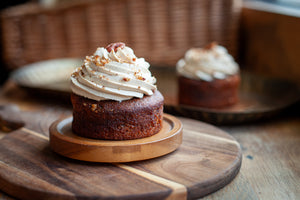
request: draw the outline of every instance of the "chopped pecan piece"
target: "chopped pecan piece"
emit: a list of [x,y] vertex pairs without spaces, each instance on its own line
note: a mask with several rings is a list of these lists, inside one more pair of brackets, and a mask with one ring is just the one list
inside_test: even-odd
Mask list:
[[207,50],[211,49],[217,45],[217,43],[215,42],[211,42],[213,43],[208,44],[203,48]]
[[125,77],[124,76],[123,81],[130,81],[130,78]]
[[110,52],[113,50],[116,52],[118,48],[122,48],[121,49],[125,47],[125,43],[119,42],[115,43],[113,43],[109,44],[106,48],[107,51]]
[[143,81],[145,80],[145,78],[141,76],[137,75],[136,74],[136,78]]

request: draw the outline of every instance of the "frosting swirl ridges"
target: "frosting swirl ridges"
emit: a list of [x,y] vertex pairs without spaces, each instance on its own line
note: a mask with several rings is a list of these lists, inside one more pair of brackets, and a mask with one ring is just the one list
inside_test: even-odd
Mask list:
[[215,79],[224,79],[229,75],[233,75],[239,72],[239,68],[237,63],[235,62],[233,58],[223,46],[217,45],[216,43],[212,43],[204,48],[193,48],[188,50],[185,55],[183,59],[180,59],[177,63],[176,67],[177,69],[177,73],[188,78],[194,79],[198,79],[206,81],[211,81]]
[[94,55],[86,57],[83,65],[75,70],[71,76],[71,88],[74,93],[97,101],[104,100],[112,100],[121,101],[130,99],[136,97],[141,98],[145,95],[152,95],[154,90],[156,90],[156,79],[151,74],[149,70],[150,64],[142,58],[137,58],[132,49],[128,47],[124,45],[118,45],[115,49],[99,47],[94,54]]

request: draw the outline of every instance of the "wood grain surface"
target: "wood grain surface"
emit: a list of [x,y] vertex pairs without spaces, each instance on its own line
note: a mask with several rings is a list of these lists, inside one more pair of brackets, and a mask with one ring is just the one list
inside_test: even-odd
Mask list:
[[[243,160],[240,171],[236,177],[232,182],[221,189],[200,199],[204,200],[235,199],[255,200],[266,199],[278,200],[287,199],[300,199],[300,175],[299,171],[300,161],[300,136],[299,132],[300,128],[299,104],[290,107],[276,117],[265,121],[259,121],[255,123],[251,123],[227,126],[219,126],[219,129],[224,130],[234,136],[241,145],[243,156]],[[0,104],[5,106],[13,103],[17,105],[22,112],[17,115],[17,119],[25,123],[25,128],[33,131],[32,133],[39,133],[48,137],[49,126],[57,119],[66,117],[72,114],[71,106],[66,100],[59,95],[44,96],[39,93],[35,95],[17,87],[9,81],[0,90]],[[167,89],[162,86],[170,86],[166,80],[174,77],[164,77],[167,79],[159,80],[159,88],[170,101],[173,97],[167,95],[174,92],[172,88]],[[14,200],[14,197],[6,193],[2,189],[0,196],[0,200]],[[135,168],[141,169],[145,169],[145,163],[138,164],[133,163]],[[168,172],[168,165],[174,164],[162,162],[160,163]],[[7,133],[0,130],[0,138],[8,135]],[[157,168],[152,162],[151,170]],[[183,124],[190,123],[181,118]],[[68,171],[70,178],[72,171]],[[116,183],[119,177],[115,176]],[[43,162],[47,164],[47,159]],[[124,169],[124,173],[129,172]],[[54,158],[61,158],[59,156]],[[9,185],[4,186],[9,187]]]
[[52,150],[61,155],[78,160],[95,162],[114,163],[128,162],[139,161],[154,158],[165,155],[176,150],[182,144],[182,124],[178,118],[167,114],[163,114],[162,128],[158,133],[150,137],[132,140],[100,140],[82,137],[79,136],[73,133],[72,126],[73,117],[71,116],[54,122],[50,127],[50,146]]
[[[176,115],[195,119],[216,125],[239,125],[239,124],[265,120],[278,115],[283,110],[289,106],[300,100],[300,87],[290,81],[284,79],[262,76],[245,71],[241,71],[241,83],[238,94],[240,100],[235,104],[221,109],[200,107],[185,105],[180,105],[178,102],[178,81],[175,79],[169,79],[170,76],[176,77],[175,70],[159,70],[160,72],[157,77],[165,80],[161,83],[170,86],[164,91],[160,91],[164,93],[165,101],[164,110],[169,113]],[[279,94],[282,97],[278,98]],[[161,86],[160,82],[159,86]]]
[[184,124],[183,137],[183,142],[179,149],[172,153],[162,157],[144,161],[122,164],[102,164],[77,161],[60,156],[50,150],[48,137],[30,128],[23,128],[12,132],[0,140],[0,189],[10,194],[21,199],[40,199],[44,198],[55,199],[72,199],[76,198],[93,199],[144,199],[194,199],[208,194],[228,184],[238,173],[241,163],[241,150],[236,140],[222,130],[207,124],[189,119],[181,118]]

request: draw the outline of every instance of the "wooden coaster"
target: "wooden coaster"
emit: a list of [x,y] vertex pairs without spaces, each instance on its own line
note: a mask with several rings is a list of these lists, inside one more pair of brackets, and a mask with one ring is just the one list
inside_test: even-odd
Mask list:
[[73,133],[71,126],[73,118],[71,117],[59,120],[53,123],[50,128],[50,148],[57,153],[70,158],[79,160],[95,162],[101,162],[114,163],[138,161],[158,157],[169,153],[177,149],[182,142],[182,125],[180,121],[173,116],[164,113],[163,120],[163,125],[161,131],[153,136],[140,139],[116,141],[110,140],[100,140],[81,137]]

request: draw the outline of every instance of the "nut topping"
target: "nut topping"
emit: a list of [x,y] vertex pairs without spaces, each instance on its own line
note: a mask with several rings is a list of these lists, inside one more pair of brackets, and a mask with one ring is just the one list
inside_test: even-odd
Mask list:
[[218,45],[216,42],[212,42],[208,44],[203,48],[207,50],[214,48],[217,44]]
[[130,81],[130,78],[126,77],[125,77],[124,76],[123,81],[127,81],[125,82]]
[[107,51],[110,52],[113,50],[116,52],[118,48],[122,48],[121,49],[125,47],[125,43],[119,42],[115,43],[113,43],[109,44],[106,48]]

